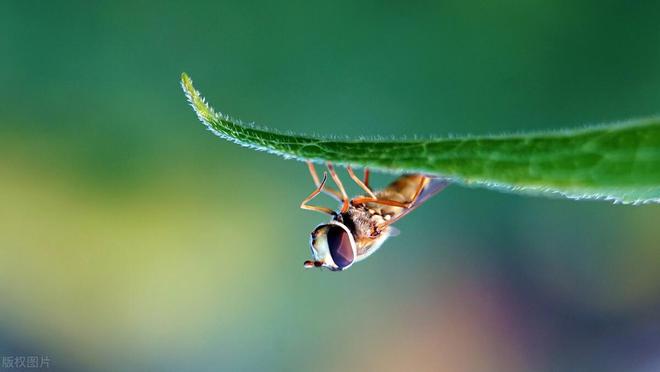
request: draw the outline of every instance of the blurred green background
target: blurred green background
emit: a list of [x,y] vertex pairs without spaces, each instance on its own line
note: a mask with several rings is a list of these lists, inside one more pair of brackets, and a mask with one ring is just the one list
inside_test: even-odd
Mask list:
[[[402,232],[368,260],[343,273],[304,271],[301,262],[309,258],[308,233],[325,218],[297,207],[314,186],[303,164],[244,149],[216,138],[198,122],[178,86],[180,72],[187,71],[215,107],[239,118],[283,130],[328,135],[416,135],[479,134],[578,126],[660,113],[660,2],[543,0],[498,2],[458,1],[388,2],[324,1],[148,2],[139,1],[75,2],[2,1],[0,12],[0,356],[46,355],[55,370],[232,370],[637,371],[660,371],[660,208],[525,197],[453,186],[397,224]],[[384,185],[392,176],[379,176],[375,181]]]

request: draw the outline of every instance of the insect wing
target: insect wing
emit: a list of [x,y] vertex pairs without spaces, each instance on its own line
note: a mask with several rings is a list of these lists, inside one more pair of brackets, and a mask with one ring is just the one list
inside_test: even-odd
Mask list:
[[449,182],[445,179],[434,177],[429,177],[429,183],[425,186],[416,200],[413,207],[416,207],[427,201],[430,198],[440,192],[449,185]]
[[433,196],[440,192],[449,185],[449,181],[445,179],[436,177],[428,177],[429,181],[424,187],[418,196],[415,201],[409,208],[403,209],[399,215],[395,216],[395,221],[401,218],[420,206]]

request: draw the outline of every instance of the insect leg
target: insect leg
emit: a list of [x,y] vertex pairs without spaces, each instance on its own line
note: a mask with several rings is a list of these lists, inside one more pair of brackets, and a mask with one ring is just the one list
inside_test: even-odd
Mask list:
[[333,180],[339,189],[339,190],[341,194],[342,198],[341,200],[343,204],[342,206],[341,213],[345,213],[349,208],[349,199],[342,183],[334,169],[333,165],[332,164],[328,162],[327,167]]
[[[373,198],[377,198],[376,196],[368,186],[356,176],[354,172],[350,166],[347,166],[347,171],[354,182],[358,184],[369,196]],[[366,173],[367,176],[365,178],[368,182],[368,173]],[[367,172],[366,169],[365,172]]]
[[[318,186],[319,188],[320,182],[316,170],[313,163],[311,161],[307,161],[308,168],[312,178],[317,188]],[[341,195],[338,191],[333,189],[329,187],[325,187],[322,191],[339,201],[343,201]]]
[[369,203],[379,204],[384,205],[397,207],[404,208],[409,208],[412,203],[400,202],[392,200],[374,198],[370,197],[359,197],[351,200],[351,203],[355,205]]
[[327,174],[328,173],[324,172],[323,180],[319,184],[316,190],[315,190],[306,198],[301,202],[300,208],[307,210],[315,211],[331,215],[333,215],[336,213],[331,209],[326,207],[306,205],[310,201],[323,191],[325,184],[327,180]]
[[363,181],[366,187],[367,186],[369,189],[369,178],[370,174],[369,169],[365,167],[364,170],[364,181]]
[[372,197],[360,197],[352,199],[350,203],[355,204],[373,203],[378,204],[398,207],[405,208],[409,208],[413,206],[417,200],[427,182],[427,178],[422,178],[417,188],[415,193],[410,201],[406,202],[401,202],[392,200],[384,199],[380,199],[376,196]]

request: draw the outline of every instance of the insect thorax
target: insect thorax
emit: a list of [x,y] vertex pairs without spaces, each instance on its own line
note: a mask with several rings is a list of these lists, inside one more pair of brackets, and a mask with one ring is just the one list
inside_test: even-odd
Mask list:
[[348,211],[340,215],[341,220],[349,229],[354,235],[357,240],[377,237],[381,231],[378,231],[378,225],[383,223],[384,221],[383,217],[379,214],[370,209],[365,205],[361,205],[357,206],[350,206]]

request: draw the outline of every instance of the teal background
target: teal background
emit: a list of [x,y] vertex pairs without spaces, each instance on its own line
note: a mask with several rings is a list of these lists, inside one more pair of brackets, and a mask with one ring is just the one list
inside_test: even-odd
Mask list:
[[[303,164],[244,149],[216,138],[197,121],[178,84],[181,71],[188,72],[215,107],[239,118],[282,130],[329,135],[415,135],[482,134],[577,126],[658,114],[660,100],[660,2],[536,0],[497,2],[463,1],[357,2],[353,1],[229,2],[67,2],[3,1],[0,8],[0,356],[49,355],[52,370],[215,370],[652,371],[660,369],[660,209],[653,205],[637,207],[519,196],[478,189],[451,187],[397,224],[402,233],[373,256],[343,273],[304,271],[301,263],[309,258],[308,233],[325,217],[298,209],[299,202],[314,188]],[[383,186],[392,176],[380,175],[375,182]]]

